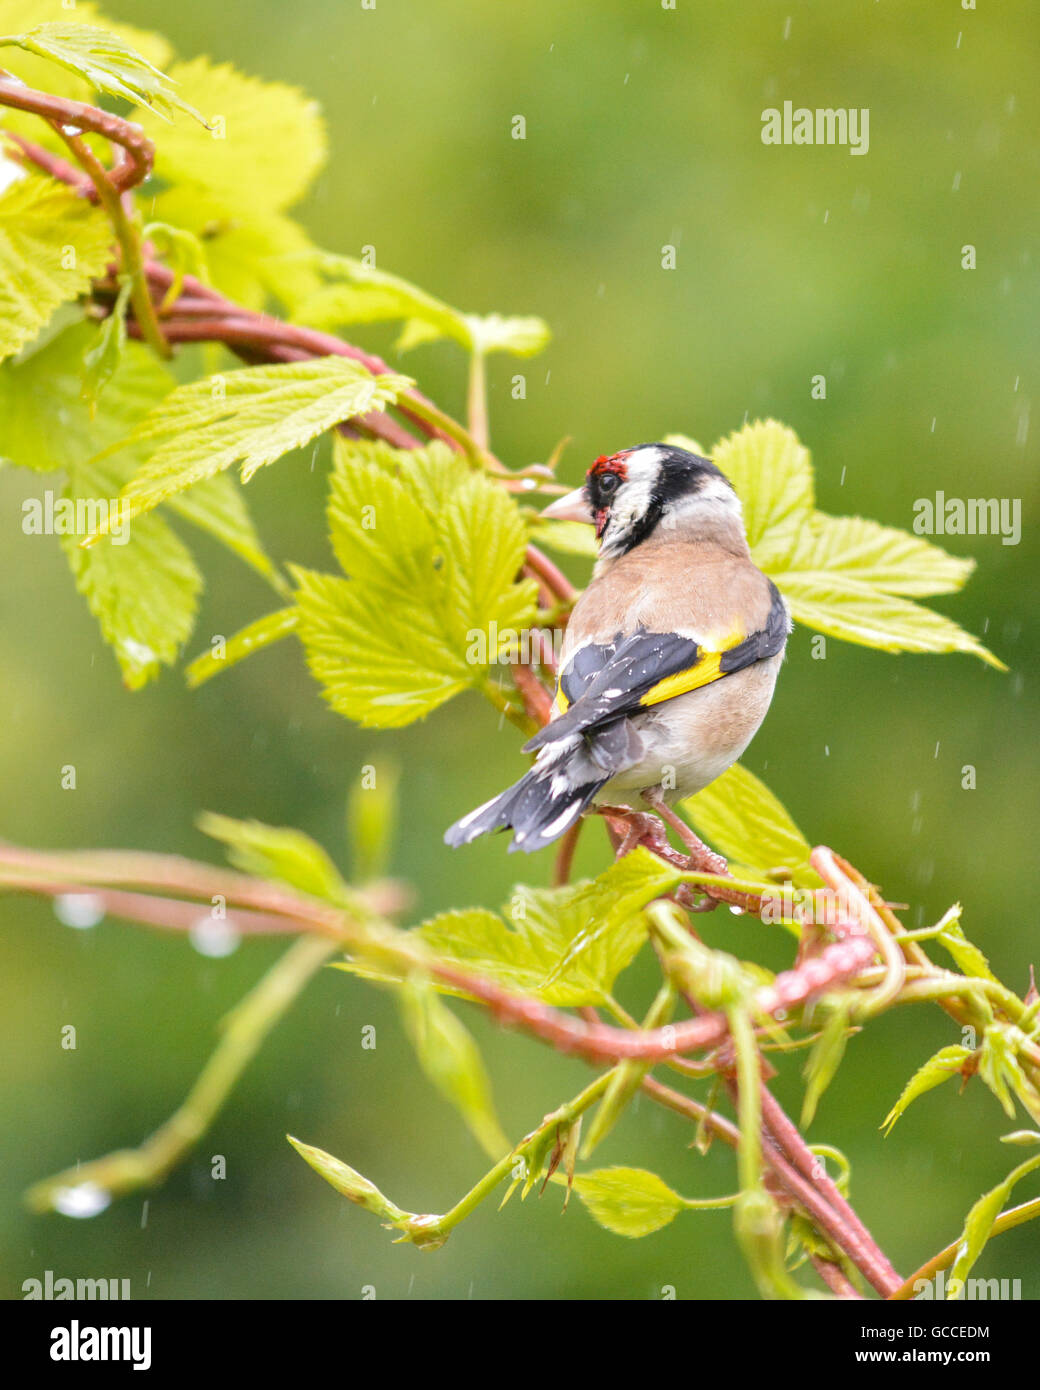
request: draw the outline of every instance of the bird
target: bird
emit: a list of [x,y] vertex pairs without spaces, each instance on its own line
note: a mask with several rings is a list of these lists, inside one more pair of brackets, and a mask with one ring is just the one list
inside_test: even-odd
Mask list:
[[536,754],[532,768],[513,785],[456,821],[445,833],[446,844],[457,848],[493,831],[513,830],[511,849],[532,853],[558,840],[589,810],[622,818],[627,834],[620,854],[640,840],[661,848],[664,821],[683,839],[690,862],[710,873],[725,873],[726,861],[707,848],[671,806],[708,786],[741,756],[768,712],[792,623],[786,604],[773,582],[755,565],[747,543],[740,500],[730,482],[710,459],[675,445],[655,441],[596,458],[581,487],[545,507],[541,517],[591,522],[599,543],[591,581],[573,607],[560,653],[558,682],[549,722],[527,742],[523,751]]

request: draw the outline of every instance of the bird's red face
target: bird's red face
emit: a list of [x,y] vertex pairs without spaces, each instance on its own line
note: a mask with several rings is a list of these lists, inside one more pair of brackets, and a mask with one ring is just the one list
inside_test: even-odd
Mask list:
[[621,451],[610,456],[600,455],[588,471],[583,490],[593,515],[597,539],[601,538],[608,523],[613,499],[628,477],[627,460],[633,449]]

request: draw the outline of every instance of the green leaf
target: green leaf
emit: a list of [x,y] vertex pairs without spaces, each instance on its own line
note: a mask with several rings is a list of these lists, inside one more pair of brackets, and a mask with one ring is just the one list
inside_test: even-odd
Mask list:
[[352,873],[355,880],[363,882],[381,877],[386,871],[397,823],[398,803],[397,791],[399,772],[395,765],[383,761],[365,766],[350,790],[347,811],[348,838],[350,843]]
[[[65,469],[70,476],[66,494],[71,508],[80,512],[61,539],[79,592],[83,593],[120,665],[125,683],[135,690],[156,675],[160,665],[174,663],[193,626],[201,580],[190,554],[162,517],[155,515],[114,529],[120,534],[86,551],[78,540],[102,520],[125,522],[115,501],[136,459],[132,453],[122,460],[88,461],[94,449],[125,434],[170,387],[173,380],[143,345],[129,342],[92,417],[80,390],[83,355],[96,339],[90,324],[81,321],[69,326],[27,357],[0,366],[0,417],[5,422],[0,447],[12,463],[42,471]],[[57,415],[62,428],[53,427]]]
[[[84,356],[96,343],[95,331],[82,320],[70,326],[25,358],[0,365],[0,417],[4,422],[0,450],[12,463],[43,471],[68,470],[72,499],[103,498],[111,504],[141,460],[139,448],[130,448],[123,457],[90,458],[96,450],[123,438],[173,386],[173,379],[142,344],[127,342],[94,413],[82,396],[81,373]],[[156,672],[158,662],[171,664],[190,633],[201,581],[187,550],[162,518],[154,515],[129,524],[129,542],[121,546],[106,541],[81,549],[77,538],[67,537],[64,545],[79,588],[86,595],[107,639],[115,648],[127,683],[135,689]],[[236,486],[230,477],[215,477],[169,499],[170,508],[215,537],[276,584],[281,580],[262,548]],[[127,518],[110,504],[102,514],[95,512],[92,526]],[[55,414],[60,413],[61,429],[54,429]]]
[[754,1186],[742,1191],[735,1205],[734,1226],[738,1241],[762,1297],[799,1300],[817,1296],[803,1289],[792,1279],[784,1261],[783,1239],[783,1220],[776,1201],[762,1186]]
[[936,652],[957,651],[977,656],[1000,671],[1007,667],[973,637],[949,619],[900,597],[885,594],[841,575],[827,577],[783,571],[773,576],[787,601],[794,618],[818,630],[854,643],[887,651]]
[[[76,72],[61,67],[51,60],[19,48],[11,48],[4,53],[0,66],[13,72],[30,87],[65,98],[89,101],[95,92],[91,84]],[[100,16],[92,0],[76,0],[75,13],[77,19],[87,24],[100,22],[107,31],[123,40],[159,69],[166,67],[172,51],[168,42],[158,34]],[[0,0],[0,33],[22,33],[46,21],[68,25],[69,0]],[[2,122],[4,129],[16,132],[64,155],[68,151],[59,135],[33,114],[4,108]],[[108,146],[87,136],[99,157],[107,158]]]
[[314,247],[300,225],[282,212],[256,204],[251,198],[215,190],[196,183],[181,182],[157,195],[150,211],[177,231],[196,240],[203,251],[210,282],[226,296],[246,308],[263,309],[270,295],[287,307],[313,292],[320,280],[304,255]]
[[1016,1115],[1013,1093],[1032,1117],[1040,1124],[1040,1098],[1025,1073],[1019,1060],[1019,1052],[1026,1041],[1024,1034],[1013,1024],[993,1023],[984,1029],[978,1056],[978,1074],[1000,1103],[1009,1118],[1014,1119]]
[[255,820],[243,821],[206,811],[198,817],[198,827],[206,834],[228,846],[228,857],[233,866],[246,874],[283,883],[310,896],[341,906],[355,906],[355,898],[324,849],[300,830],[288,827],[272,827]]
[[959,1243],[958,1252],[947,1283],[947,1298],[957,1297],[961,1291],[961,1286],[980,1256],[989,1238],[996,1220],[1018,1181],[1040,1167],[1040,1155],[1016,1167],[1003,1182],[982,1196],[973,1206],[968,1214]]
[[91,499],[100,499],[101,508],[83,530],[60,537],[78,589],[85,597],[107,643],[114,649],[126,686],[136,691],[157,675],[161,664],[173,665],[193,629],[202,579],[188,550],[162,518],[153,514],[122,528],[114,528],[108,540],[88,550],[78,543],[100,514],[110,517],[119,509],[115,501],[123,478],[110,464],[84,463],[74,466],[65,496],[82,508]]
[[230,474],[218,474],[166,499],[171,510],[214,538],[287,595],[291,591],[264,549],[238,485]]
[[526,548],[523,522],[512,498],[439,442],[411,452],[336,440],[328,516],[333,549],[350,581],[294,568],[301,614],[300,632],[310,668],[335,710],[367,726],[397,727],[424,716],[463,689],[481,684],[503,641],[492,636],[495,627],[502,635],[534,622],[537,588],[531,581],[515,582]]
[[823,883],[809,863],[810,845],[782,804],[762,782],[738,762],[702,791],[681,804],[699,833],[728,858],[759,871],[766,871],[781,867],[788,870],[796,887],[816,889]]
[[0,47],[13,45],[54,62],[85,80],[95,90],[133,102],[141,102],[166,119],[171,117],[175,109],[183,111],[205,124],[203,117],[174,90],[171,80],[116,32],[86,24],[44,23],[25,33],[0,37]]
[[576,1176],[573,1187],[595,1222],[616,1234],[634,1238],[643,1237],[667,1226],[687,1204],[656,1174],[645,1170],[625,1167],[611,1167]]
[[836,518],[815,511],[813,477],[809,454],[792,430],[772,420],[754,422],[716,444],[712,457],[742,499],[748,541],[755,561],[777,583],[795,620],[844,640],[889,651],[945,652],[959,651],[975,655],[999,669],[1007,668],[980,643],[948,618],[914,604],[907,597],[951,592],[963,586],[973,562],[959,559],[910,534],[855,517]]
[[185,670],[188,687],[194,689],[250,655],[289,635],[297,629],[300,611],[294,606],[268,613],[230,638],[194,659]]
[[783,569],[801,573],[813,572],[825,579],[828,575],[843,574],[885,593],[913,597],[921,597],[955,592],[963,586],[975,567],[973,559],[956,557],[913,534],[858,517],[834,517],[816,511],[799,531],[794,548],[784,563]]
[[[147,135],[156,141],[156,175],[166,183],[191,185],[215,192],[247,221],[255,211],[274,212],[283,210],[301,198],[326,160],[327,144],[325,125],[318,104],[295,87],[243,75],[228,64],[215,64],[205,57],[171,65],[169,77],[204,111],[210,128],[205,131],[182,123],[169,128],[158,125],[150,111],[136,113]],[[157,213],[164,221],[178,222],[164,213]]]
[[990,968],[988,960],[981,950],[967,939],[959,920],[960,905],[956,904],[951,913],[955,914],[955,920],[950,921],[936,939],[947,950],[963,974],[999,983]]
[[[437,959],[457,964],[480,975],[484,975],[518,993],[536,993],[546,968],[547,955],[537,934],[527,933],[523,917],[513,927],[495,913],[482,909],[445,912],[424,923],[416,932]],[[581,1002],[587,1002],[583,993]]]
[[974,1054],[968,1049],[959,1045],[951,1045],[941,1049],[926,1061],[913,1075],[907,1083],[895,1104],[887,1114],[882,1124],[886,1137],[896,1122],[914,1100],[929,1090],[935,1088],[959,1073],[962,1066]]
[[[86,462],[97,450],[125,436],[172,387],[173,379],[149,350],[139,343],[129,342],[118,367],[93,415],[82,396],[82,369],[84,356],[95,343],[95,330],[82,319],[63,329],[46,343],[17,360],[0,364],[0,454],[13,464],[43,472],[76,467]],[[55,417],[60,416],[61,429],[54,428]]]
[[471,342],[464,315],[407,281],[350,257],[315,251],[308,259],[314,267],[333,279],[296,307],[295,319],[315,327],[329,328],[345,324],[406,320],[409,340],[405,346],[444,337],[451,337],[468,348]]
[[529,535],[532,542],[543,545],[564,553],[596,558],[598,554],[598,545],[593,527],[584,522],[534,518],[529,527]]
[[208,286],[211,282],[205,251],[200,238],[194,232],[160,221],[151,221],[141,231],[142,240],[153,244],[174,271],[173,279],[163,298],[161,309],[167,309],[180,297],[186,275],[191,274]]
[[477,1045],[464,1025],[443,1003],[426,979],[411,976],[401,984],[398,995],[405,1027],[424,1072],[441,1094],[456,1107],[474,1136],[491,1158],[498,1159],[511,1148],[494,1112],[490,1086]]
[[242,481],[247,482],[257,470],[344,420],[384,408],[411,384],[409,379],[393,375],[373,375],[355,361],[337,355],[299,362],[243,368],[179,386],[142,422],[125,443],[150,445],[148,461],[122,492],[130,518],[147,511],[173,495],[240,462]]
[[606,999],[617,973],[635,956],[647,933],[642,911],[651,901],[674,889],[682,879],[681,874],[641,846],[593,880],[554,890],[518,889],[514,893],[512,914],[523,909],[529,923],[532,908],[548,923],[566,924],[568,944],[542,982],[543,990],[572,970],[577,961],[581,971],[601,986]]
[[322,1149],[306,1144],[287,1134],[287,1139],[304,1160],[337,1191],[356,1204],[394,1225],[409,1219],[412,1214],[403,1211],[382,1194],[376,1186],[355,1170]]
[[297,590],[300,635],[309,668],[332,709],[366,727],[397,728],[414,722],[473,684],[477,668],[468,666],[438,629],[432,614],[413,626],[405,613],[388,612],[378,590],[290,565]]
[[[613,1128],[639,1089],[643,1079],[651,1069],[652,1064],[629,1059],[618,1064],[593,1118],[582,1151],[582,1157],[586,1159]],[[656,1028],[667,1023],[673,1014],[677,993],[671,981],[666,981],[658,992],[641,1025],[645,1030]]]
[[756,563],[767,570],[786,561],[813,510],[814,502],[813,475],[808,451],[790,428],[772,419],[750,423],[715,445],[711,458],[733,486],[742,502],[747,539]]
[[319,252],[309,257],[309,262],[332,279],[296,306],[296,320],[323,329],[347,324],[403,320],[405,325],[396,345],[400,351],[447,336],[472,352],[506,351],[521,358],[535,355],[547,345],[551,334],[541,318],[464,314],[407,281],[354,258]]
[[[103,274],[111,253],[112,232],[102,211],[54,180],[29,175],[15,181],[0,196],[0,359],[6,358],[37,336],[57,307],[86,291],[94,277]],[[0,445],[6,449],[6,438]]]
[[804,1071],[807,1083],[801,1116],[801,1126],[804,1130],[811,1124],[821,1098],[838,1070],[847,1044],[853,1004],[850,999],[838,997],[830,1001],[825,1023],[807,1059]]
[[115,373],[121,361],[127,340],[125,316],[133,286],[132,280],[127,280],[120,289],[111,312],[99,327],[95,345],[87,351],[84,357],[83,387],[81,392],[91,408],[95,406],[98,398]]
[[[646,938],[646,924],[639,907],[677,881],[677,874],[641,848],[595,880],[550,890],[517,885],[505,912],[509,922],[484,909],[444,913],[423,924],[415,934],[435,958],[458,965],[518,993],[533,995],[558,1008],[602,1004],[609,999],[616,977],[632,962]],[[394,974],[368,964],[351,962],[340,967],[366,978],[393,980]],[[634,865],[619,874],[630,859],[649,861],[656,869]],[[444,986],[437,986],[447,993],[463,993]]]
[[546,347],[551,337],[550,329],[543,319],[536,317],[503,316],[494,313],[484,316],[469,314],[464,316],[474,351],[486,354],[496,351],[504,351],[519,357],[528,357],[536,355]]

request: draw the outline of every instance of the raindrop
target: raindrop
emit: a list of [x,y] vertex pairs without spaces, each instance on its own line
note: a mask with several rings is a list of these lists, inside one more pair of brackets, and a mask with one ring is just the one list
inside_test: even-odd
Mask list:
[[81,893],[56,895],[53,904],[55,915],[62,924],[75,929],[87,929],[95,927],[104,919],[105,911],[102,899],[95,894]]
[[151,648],[128,637],[124,637],[119,643],[125,653],[139,666],[147,666],[158,662],[159,658]]
[[199,954],[212,958],[222,958],[231,955],[239,946],[241,938],[237,929],[229,920],[204,916],[197,920],[189,932],[190,943]]
[[537,480],[530,478],[526,478],[522,480],[522,489],[530,491],[537,489]]
[[82,134],[82,130],[81,128],[71,124],[62,125],[62,130],[65,135],[72,137],[76,137]]
[[64,1215],[74,1218],[88,1218],[98,1215],[108,1207],[113,1199],[111,1193],[92,1182],[85,1182],[72,1187],[59,1188],[52,1198],[54,1209]]

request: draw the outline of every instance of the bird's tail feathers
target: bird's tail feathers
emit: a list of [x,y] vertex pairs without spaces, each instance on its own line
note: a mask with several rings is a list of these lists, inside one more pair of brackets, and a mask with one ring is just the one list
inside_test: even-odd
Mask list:
[[446,843],[453,847],[461,846],[485,834],[508,828],[515,832],[510,851],[521,850],[529,853],[545,847],[563,835],[578,819],[604,784],[609,780],[609,776],[577,782],[551,766],[540,768],[536,766],[514,785],[466,815],[449,828],[444,837]]

